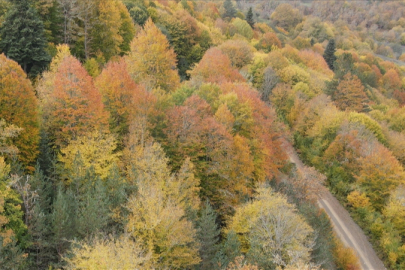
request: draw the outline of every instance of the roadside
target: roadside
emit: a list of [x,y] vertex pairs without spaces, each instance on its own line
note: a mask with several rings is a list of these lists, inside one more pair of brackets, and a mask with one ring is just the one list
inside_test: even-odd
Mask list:
[[[323,208],[328,215],[338,236],[345,245],[355,250],[360,260],[362,269],[367,270],[382,270],[386,269],[381,261],[376,254],[370,243],[362,230],[353,220],[348,212],[330,192],[326,188],[323,194],[319,194],[318,205]],[[289,157],[290,161],[296,165],[298,169],[303,169],[305,165],[303,163],[299,158],[291,143],[286,140],[283,141],[284,148]]]

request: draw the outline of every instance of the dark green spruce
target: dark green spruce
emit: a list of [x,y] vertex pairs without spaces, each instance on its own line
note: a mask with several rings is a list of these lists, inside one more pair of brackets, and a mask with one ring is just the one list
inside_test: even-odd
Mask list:
[[51,58],[47,52],[46,53],[47,42],[44,31],[44,26],[35,9],[31,5],[28,0],[12,0],[13,5],[7,13],[3,24],[0,30],[0,50],[8,57],[19,63],[26,73],[30,75],[30,77],[34,77],[44,70],[49,63]]
[[250,7],[248,11],[246,16],[246,20],[251,27],[254,28],[255,20],[254,22],[252,7]]
[[328,65],[331,70],[334,70],[334,64],[336,60],[335,52],[336,52],[335,42],[334,39],[330,39],[328,44],[323,55],[324,58]]
[[209,202],[206,202],[204,207],[201,212],[201,216],[198,223],[198,238],[200,243],[200,247],[199,254],[200,252],[201,262],[199,268],[201,270],[207,270],[216,268],[216,255],[218,251],[218,244],[220,231],[216,223],[217,216],[214,210],[211,206]]
[[237,11],[234,6],[231,0],[225,0],[224,4],[223,4],[225,11],[223,15],[223,18],[226,18],[231,19],[235,17],[237,12]]

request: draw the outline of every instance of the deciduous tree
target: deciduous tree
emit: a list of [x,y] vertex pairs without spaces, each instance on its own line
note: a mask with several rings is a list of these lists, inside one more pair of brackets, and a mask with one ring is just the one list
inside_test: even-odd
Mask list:
[[332,98],[339,109],[344,110],[352,110],[358,112],[362,112],[367,104],[368,98],[364,91],[364,87],[361,82],[356,75],[352,75],[349,73],[347,73],[337,87],[336,91],[333,94]]
[[43,106],[43,115],[45,122],[44,127],[49,134],[54,146],[59,147],[66,146],[69,140],[75,139],[91,130],[102,130],[107,128],[108,119],[108,115],[104,110],[101,95],[94,86],[92,80],[78,60],[71,56],[63,58],[56,74],[52,91],[49,99]]
[[13,143],[19,150],[19,160],[31,171],[38,154],[39,135],[39,131],[37,99],[33,88],[30,82],[21,68],[17,63],[9,59],[3,54],[0,57],[0,119],[4,119],[9,124],[15,125],[23,129],[19,135],[19,136],[12,139]]
[[129,73],[136,82],[142,85],[149,91],[155,88],[160,88],[168,92],[173,90],[179,85],[179,77],[176,68],[176,56],[173,50],[169,46],[169,44],[166,38],[154,24],[150,18],[145,24],[143,30],[140,31],[131,43],[131,51],[126,58]]

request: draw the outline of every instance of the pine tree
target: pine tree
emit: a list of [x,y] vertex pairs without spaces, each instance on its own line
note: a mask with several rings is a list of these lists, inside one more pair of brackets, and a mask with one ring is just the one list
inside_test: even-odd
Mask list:
[[0,50],[4,52],[7,56],[20,64],[26,73],[30,74],[33,78],[47,66],[51,59],[47,52],[45,50],[47,43],[44,32],[44,26],[35,9],[30,4],[28,0],[22,0],[18,1],[13,1],[13,6],[8,12],[0,30]]
[[217,216],[214,210],[211,206],[207,200],[204,207],[201,212],[201,216],[198,223],[198,232],[197,236],[200,243],[200,248],[199,252],[201,260],[202,260],[199,266],[199,269],[216,269],[215,261],[215,257],[218,251],[218,247],[217,243],[219,238],[220,231],[217,226],[216,221]]
[[251,27],[254,28],[255,20],[254,22],[252,7],[250,7],[248,11],[246,16],[246,20]]
[[336,50],[335,43],[334,39],[330,39],[328,44],[323,56],[328,65],[331,70],[334,70],[334,64],[337,58],[336,58],[335,54]]
[[230,1],[232,0],[225,0],[223,6],[225,10],[224,15],[223,13],[223,18],[226,18],[231,19],[235,17],[237,12],[237,11],[233,5],[234,4]]
[[227,233],[226,239],[216,257],[217,257],[217,262],[221,267],[221,269],[225,269],[228,265],[231,262],[235,260],[235,258],[241,255],[241,244],[235,231],[232,230]]

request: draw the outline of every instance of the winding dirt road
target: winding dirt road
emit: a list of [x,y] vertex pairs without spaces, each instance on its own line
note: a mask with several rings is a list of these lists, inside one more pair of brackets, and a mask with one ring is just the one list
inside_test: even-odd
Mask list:
[[[376,254],[370,243],[362,230],[352,219],[347,211],[329,191],[325,190],[319,197],[318,201],[318,205],[326,211],[337,234],[345,245],[352,248],[356,251],[361,264],[362,269],[367,270],[382,270],[386,269],[381,261]],[[297,168],[301,169],[305,166],[299,158],[293,146],[287,140],[283,140],[283,144],[291,162],[296,164]]]

